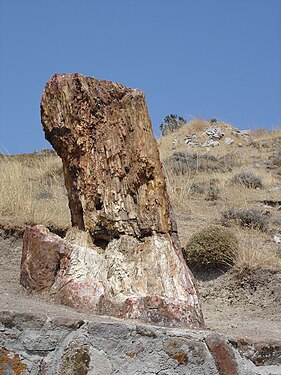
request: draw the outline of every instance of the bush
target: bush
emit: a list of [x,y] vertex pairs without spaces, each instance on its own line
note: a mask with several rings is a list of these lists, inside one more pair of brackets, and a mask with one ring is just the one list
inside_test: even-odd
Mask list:
[[226,157],[219,158],[213,155],[183,152],[174,152],[171,156],[164,161],[166,168],[176,175],[184,174],[192,172],[203,172],[207,171],[218,172],[226,172],[231,170],[232,168],[229,158],[224,158]]
[[207,195],[205,199],[208,201],[214,201],[218,199],[219,197],[220,190],[218,184],[219,183],[218,179],[211,179],[209,184],[209,188],[207,192]]
[[274,159],[273,157],[272,163],[274,166],[281,167],[281,151],[279,151],[275,157],[274,155]]
[[263,186],[261,178],[250,172],[243,172],[239,173],[234,176],[233,177],[231,181],[234,183],[238,183],[243,185],[248,188],[252,188],[254,189],[258,188],[262,188]]
[[166,116],[160,126],[160,130],[163,137],[164,136],[179,129],[181,127],[186,124],[186,120],[182,117],[175,114],[171,114],[167,116]]
[[219,159],[214,156],[206,154],[199,155],[195,153],[175,152],[172,156],[165,160],[164,162],[167,168],[172,171],[175,175],[185,174],[189,172],[208,171],[219,171]]
[[225,225],[229,225],[229,221],[233,220],[233,221],[237,223],[242,227],[248,227],[254,229],[259,229],[262,231],[266,231],[267,227],[268,224],[267,219],[263,214],[253,209],[252,210],[242,209],[230,208],[221,212],[221,216],[222,224]]
[[194,234],[189,241],[184,252],[184,256],[188,264],[192,265],[198,268],[203,267],[207,267],[211,268],[228,264],[233,263],[234,254],[238,249],[238,241],[235,235],[229,229],[218,226],[209,226]]
[[190,187],[191,192],[200,194],[204,194],[205,193],[205,189],[204,185],[200,182],[193,182]]

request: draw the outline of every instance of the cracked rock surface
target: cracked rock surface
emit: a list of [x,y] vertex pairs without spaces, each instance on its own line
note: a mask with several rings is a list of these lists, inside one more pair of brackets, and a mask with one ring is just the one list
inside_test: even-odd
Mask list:
[[51,294],[56,301],[84,311],[140,320],[168,326],[201,327],[204,323],[193,277],[183,258],[177,231],[170,204],[156,142],[153,136],[151,124],[143,93],[112,82],[99,80],[77,74],[53,75],[46,85],[41,102],[41,118],[46,137],[62,159],[72,221],[72,227],[63,240],[40,225],[26,230],[24,237],[21,270],[21,284],[29,290]]
[[72,317],[68,314],[59,316],[1,311],[0,316],[0,374],[39,375],[72,374],[87,375],[111,375],[124,374],[141,375],[150,374],[173,375],[236,375],[279,374],[280,367],[275,365],[267,366],[256,366],[248,359],[240,355],[236,347],[236,342],[231,343],[221,335],[216,334],[209,331],[168,328],[142,324],[101,317]]

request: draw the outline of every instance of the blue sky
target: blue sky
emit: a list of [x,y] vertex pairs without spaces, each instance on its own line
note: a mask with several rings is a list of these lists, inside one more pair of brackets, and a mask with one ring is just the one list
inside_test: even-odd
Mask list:
[[281,124],[281,0],[275,0],[73,0],[0,0],[0,151],[15,153],[31,152],[47,147],[40,121],[40,98],[46,82],[52,74],[77,72],[98,78],[112,80],[144,91],[153,125],[155,135],[159,137],[159,126],[166,114],[175,113],[189,119],[199,117],[209,119],[214,117],[233,124],[242,129],[265,127],[271,129]]

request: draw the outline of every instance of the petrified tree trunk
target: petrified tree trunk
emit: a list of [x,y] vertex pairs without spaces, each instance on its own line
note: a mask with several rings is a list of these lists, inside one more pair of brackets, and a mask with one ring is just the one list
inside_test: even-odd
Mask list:
[[[42,123],[47,138],[62,159],[73,228],[63,240],[39,227],[27,229],[24,239],[21,279],[22,284],[28,288],[38,290],[46,289],[54,293],[58,301],[85,310],[116,316],[134,318],[170,325],[179,325],[196,327],[202,325],[202,316],[191,274],[183,259],[177,234],[176,226],[172,216],[156,142],[154,138],[143,92],[130,89],[119,84],[75,74],[53,75],[47,84],[41,102]],[[38,264],[41,271],[34,275],[34,264]],[[49,272],[42,272],[45,267]],[[47,257],[43,252],[49,252]]]
[[133,235],[140,238],[154,233],[171,233],[174,229],[170,219],[168,201],[157,145],[152,133],[151,125],[143,93],[137,90],[132,90],[119,84],[74,74],[72,75],[54,75],[47,84],[41,102],[41,111],[42,121],[46,136],[62,159],[64,167],[65,181],[68,193],[73,226],[90,231],[96,240],[100,238],[108,241],[123,234]]

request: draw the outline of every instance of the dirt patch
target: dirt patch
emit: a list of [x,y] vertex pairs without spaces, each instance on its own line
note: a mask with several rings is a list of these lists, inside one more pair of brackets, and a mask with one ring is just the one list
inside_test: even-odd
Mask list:
[[[216,270],[214,273],[196,274],[198,278],[198,283],[203,311],[207,328],[220,332],[229,337],[242,337],[249,338],[253,341],[266,340],[280,340],[281,336],[281,273],[263,270],[250,271],[239,275],[235,273]],[[14,233],[12,237],[3,231],[0,234],[0,305],[3,310],[12,310],[20,312],[28,312],[60,314],[74,316],[83,315],[68,307],[55,305],[52,301],[27,292],[19,283],[19,277],[22,243],[21,236]]]
[[231,271],[226,272],[219,275],[217,270],[213,275],[213,280],[211,274],[203,278],[201,274],[198,284],[206,324],[208,328],[218,331],[228,336],[241,337],[249,338],[254,341],[271,339],[276,340],[280,340],[281,336],[281,274],[275,271],[258,269],[256,270],[244,270],[243,274]]

